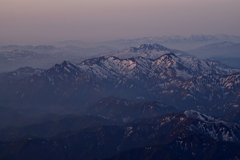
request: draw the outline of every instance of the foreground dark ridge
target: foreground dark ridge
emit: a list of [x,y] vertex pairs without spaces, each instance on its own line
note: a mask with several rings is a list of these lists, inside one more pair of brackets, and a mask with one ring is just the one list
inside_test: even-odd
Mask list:
[[185,159],[229,159],[240,158],[239,141],[240,143],[240,130],[239,125],[225,122],[192,110],[184,112],[156,117],[148,119],[141,119],[128,123],[123,126],[104,126],[86,129],[75,133],[68,133],[52,138],[29,138],[11,142],[4,142],[0,143],[1,152],[0,155],[2,160],[9,159],[38,159],[49,159],[53,160],[62,159],[104,159],[108,157],[113,157],[107,159],[150,159],[163,158],[174,159],[178,158]]

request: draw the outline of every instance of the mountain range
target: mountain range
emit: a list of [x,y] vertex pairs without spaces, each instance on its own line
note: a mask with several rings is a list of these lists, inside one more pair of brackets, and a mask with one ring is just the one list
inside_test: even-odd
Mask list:
[[[152,45],[142,45],[137,48],[130,48],[130,55],[135,54],[137,56],[130,58],[118,58],[126,55],[126,52],[118,52],[120,57],[112,56],[105,56],[85,60],[80,63],[76,64],[65,61],[61,64],[57,64],[47,70],[37,71],[33,69],[32,74],[28,73],[30,69],[20,70],[6,74],[1,74],[0,78],[2,82],[0,96],[1,106],[22,106],[29,107],[36,106],[40,104],[49,105],[58,105],[63,106],[68,105],[80,108],[84,108],[91,102],[96,102],[102,98],[107,97],[112,95],[133,101],[161,101],[166,104],[174,106],[181,110],[183,108],[193,108],[201,110],[209,110],[209,105],[217,105],[219,101],[229,102],[233,105],[222,103],[219,106],[225,106],[225,110],[231,110],[234,105],[238,105],[239,81],[239,69],[233,69],[215,61],[207,60],[201,60],[188,55],[186,56],[181,54],[177,56],[178,53],[173,53],[159,45],[154,44]],[[13,78],[17,71],[17,75],[24,74],[28,76]]]
[[123,159],[239,159],[240,155],[239,145],[240,141],[239,113],[240,99],[240,70],[224,65],[217,61],[207,59],[203,60],[181,51],[165,47],[159,44],[143,44],[137,47],[133,47],[87,59],[77,63],[66,61],[55,65],[48,69],[36,69],[24,67],[12,72],[0,74],[0,159]]
[[240,61],[240,43],[235,43],[228,41],[223,41],[225,42],[221,42],[209,44],[208,45],[197,48],[187,51],[189,53],[199,58],[206,59],[211,59],[219,61],[230,66],[240,68],[239,59]]
[[41,159],[114,159],[160,159],[217,159],[237,159],[240,157],[239,146],[240,130],[239,125],[225,122],[189,109],[188,111],[156,117],[148,119],[139,119],[121,126],[103,126],[85,129],[78,132],[69,132],[53,138],[27,138],[12,142],[0,142],[1,154],[1,159],[23,159],[27,160],[32,158]]
[[155,43],[162,44],[170,48],[174,48],[185,51],[188,50],[194,49],[199,47],[213,43],[228,41],[234,42],[236,43],[240,43],[240,36],[236,36],[220,34],[216,35],[204,35],[198,34],[200,35],[194,34],[196,35],[185,36],[181,36],[177,35],[173,36],[161,36],[151,37],[147,37],[132,39],[123,39],[105,42],[101,44],[111,46],[120,46],[124,47],[131,46],[137,46],[143,44],[153,44]]
[[[85,59],[88,59],[97,55],[100,54],[112,52],[116,52],[123,48],[129,48],[129,46],[138,46],[142,44],[152,44],[156,43],[161,44],[169,48],[173,48],[180,50],[182,54],[186,51],[193,50],[193,54],[195,53],[195,49],[198,50],[198,48],[207,45],[214,43],[220,43],[226,41],[233,43],[240,43],[240,39],[239,36],[223,35],[193,35],[188,37],[180,36],[171,36],[149,37],[140,38],[132,39],[128,39],[116,40],[104,42],[86,42],[75,40],[65,41],[57,43],[53,45],[40,45],[36,46],[28,45],[22,46],[16,45],[0,46],[0,73],[12,71],[18,69],[19,67],[23,67],[27,64],[28,67],[38,68],[42,68],[46,69],[57,63],[60,63],[65,60],[77,63]],[[238,67],[237,61],[233,59],[235,56],[227,57],[223,58],[228,58],[227,60],[222,58],[220,60],[225,63],[229,65],[234,67]],[[227,51],[230,56],[240,49],[235,50],[229,47]],[[218,55],[222,55],[217,52],[210,54]]]
[[46,69],[57,63],[59,63],[65,60],[69,60],[71,61],[78,62],[97,54],[109,52],[116,50],[112,48],[104,46],[85,47],[73,46],[62,46],[44,45],[34,46],[30,45],[26,46],[11,45],[7,46],[1,46],[0,49],[0,73],[2,73],[12,71],[19,68],[20,67],[25,67],[26,63],[29,67],[38,68],[42,68]]

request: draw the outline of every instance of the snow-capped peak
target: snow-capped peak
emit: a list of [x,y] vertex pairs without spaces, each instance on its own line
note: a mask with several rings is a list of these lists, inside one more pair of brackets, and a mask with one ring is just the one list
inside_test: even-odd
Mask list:
[[190,118],[194,118],[205,122],[214,122],[216,119],[214,117],[208,116],[206,115],[201,113],[194,110],[188,110],[183,113],[187,116],[186,117]]
[[188,126],[188,130],[192,131],[199,132],[212,138],[219,141],[238,142],[240,141],[240,137],[239,132],[240,128],[239,125],[222,121],[214,118],[193,110],[189,110],[184,112],[184,114],[189,118],[193,118],[199,120],[199,122]]
[[[166,53],[161,56],[159,51],[158,53],[139,53],[131,53],[138,55],[144,55],[147,57],[141,56],[134,57],[128,58],[120,58],[116,56],[103,57],[99,57],[91,59],[86,60],[80,63],[77,67],[84,72],[87,72],[101,79],[109,79],[110,77],[114,77],[114,79],[122,77],[134,78],[138,79],[140,75],[151,78],[153,74],[158,77],[157,73],[161,73],[161,75],[165,74],[170,76],[180,77],[184,79],[187,79],[198,76],[216,73],[219,74],[227,74],[235,72],[235,70],[223,67],[218,64],[214,64],[207,61],[201,60],[194,57],[182,57],[178,56],[174,53]],[[123,55],[129,56],[130,52],[121,52],[122,56]],[[152,57],[155,54],[156,58],[149,58],[148,55]]]
[[[75,65],[67,61],[65,61],[61,64],[57,64],[53,66],[53,70],[56,72],[64,71],[67,72],[71,73],[72,71],[74,73],[79,71],[79,68]],[[50,70],[52,70],[51,68]]]
[[180,57],[183,56],[190,56],[190,55],[186,53],[181,51],[175,50],[170,49],[159,44],[155,44],[157,43],[153,44],[143,44],[137,47],[131,47],[120,51],[107,54],[103,55],[106,57],[113,56],[120,58],[129,58],[144,57],[152,59],[156,59],[165,54],[173,53]]

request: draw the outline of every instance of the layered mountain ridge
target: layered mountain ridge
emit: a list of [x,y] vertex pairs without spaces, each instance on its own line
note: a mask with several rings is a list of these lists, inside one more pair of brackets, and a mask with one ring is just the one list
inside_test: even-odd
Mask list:
[[[199,59],[183,52],[172,50],[158,44],[145,44],[138,47],[133,47],[120,51],[85,60],[79,63],[72,63],[68,61],[55,65],[47,70],[35,69],[25,67],[18,70],[0,75],[0,134],[1,138],[0,145],[0,159],[52,159],[144,159],[240,159],[240,129],[239,118],[240,96],[240,70],[223,65],[216,61]],[[49,117],[47,118],[35,118],[37,117]]]
[[192,56],[187,53],[182,51],[181,51],[173,49],[170,49],[166,47],[156,43],[152,44],[144,44],[140,45],[137,47],[131,47],[121,50],[117,52],[113,52],[105,54],[103,54],[103,56],[108,57],[113,56],[124,59],[126,58],[130,58],[143,57],[154,59],[158,58],[163,55],[165,54],[172,53],[176,54],[178,56]]
[[[200,60],[194,57],[188,56],[177,56],[174,52],[161,55],[155,59],[138,56],[124,59],[113,56],[92,58],[84,61],[78,64],[75,64],[65,61],[61,64],[57,64],[51,68],[40,73],[17,80],[5,81],[0,94],[2,95],[1,102],[8,102],[1,105],[9,105],[9,97],[11,97],[11,104],[20,104],[25,101],[32,105],[43,100],[44,103],[71,104],[75,106],[86,105],[89,101],[95,102],[105,97],[112,95],[135,101],[159,101],[176,107],[181,110],[194,108],[198,110],[208,111],[214,108],[220,111],[231,111],[235,106],[239,106],[239,69],[232,69],[217,62],[206,60]],[[148,54],[151,55],[151,50],[157,50],[160,52],[166,48],[159,45],[154,44],[152,45],[141,45],[138,49],[150,50]]]
[[[121,126],[103,126],[85,129],[76,133],[67,133],[51,138],[30,138],[12,142],[0,142],[0,147],[2,148],[2,152],[1,156],[3,160],[8,159],[14,159],[17,157],[23,159],[29,159],[37,156],[37,159],[60,159],[74,159],[78,158],[83,159],[140,159],[148,159],[165,158],[174,159],[178,158],[199,159],[227,158],[230,159],[239,158],[239,147],[240,129],[238,125],[224,122],[219,122],[212,119],[212,118],[192,110],[179,113],[160,116],[148,119],[139,119]],[[6,154],[10,152],[13,154]]]

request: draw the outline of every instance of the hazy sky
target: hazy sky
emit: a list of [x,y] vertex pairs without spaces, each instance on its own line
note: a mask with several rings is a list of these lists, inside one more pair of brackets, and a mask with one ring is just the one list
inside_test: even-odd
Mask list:
[[0,0],[0,45],[15,44],[45,44],[52,43],[56,41],[71,40],[99,41],[104,40],[108,40],[124,38],[132,38],[167,35],[179,35],[188,36],[192,34],[225,34],[240,35],[240,0]]

